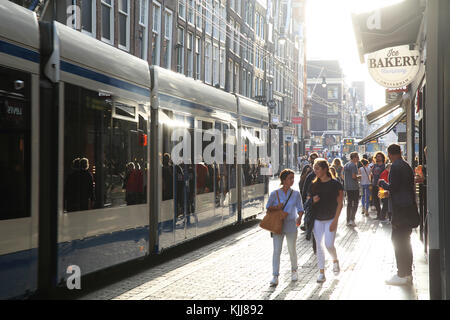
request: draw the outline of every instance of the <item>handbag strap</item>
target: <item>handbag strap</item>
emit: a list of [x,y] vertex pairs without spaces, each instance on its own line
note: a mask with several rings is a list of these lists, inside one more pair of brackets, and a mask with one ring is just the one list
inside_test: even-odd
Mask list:
[[[293,190],[291,190],[290,194],[287,200],[282,209],[283,211],[289,201],[290,198],[293,192]],[[278,191],[277,189],[276,194],[277,192],[278,203],[280,204],[281,202],[279,198]]]

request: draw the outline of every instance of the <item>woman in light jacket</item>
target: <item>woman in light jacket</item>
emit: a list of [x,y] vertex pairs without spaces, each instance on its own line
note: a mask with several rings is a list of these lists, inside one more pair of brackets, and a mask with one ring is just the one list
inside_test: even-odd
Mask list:
[[288,215],[283,222],[283,229],[281,234],[272,234],[274,247],[273,256],[273,278],[270,282],[270,286],[276,286],[278,283],[280,264],[280,259],[284,237],[286,236],[291,265],[291,281],[298,281],[297,270],[298,266],[297,261],[296,245],[297,235],[297,228],[300,224],[303,213],[303,206],[300,192],[292,189],[291,188],[294,182],[294,171],[285,168],[279,175],[282,187],[273,191],[270,195],[266,207],[267,209],[271,208],[273,209],[278,208],[282,209],[285,206],[283,210],[288,213]]

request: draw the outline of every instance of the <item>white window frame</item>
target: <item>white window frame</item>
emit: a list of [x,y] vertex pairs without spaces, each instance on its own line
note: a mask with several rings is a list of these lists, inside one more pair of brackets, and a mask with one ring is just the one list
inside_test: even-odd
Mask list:
[[[196,18],[195,14],[196,2],[195,0],[187,0],[186,3],[186,17],[187,21],[190,25],[194,26]],[[190,19],[189,11],[190,12],[192,13],[192,19]]]
[[211,69],[212,63],[212,43],[209,41],[205,41],[205,83],[211,84],[212,82],[212,74]]
[[[185,73],[185,61],[184,63],[185,57],[185,52],[184,54],[185,48],[185,38],[184,40],[185,34],[185,29],[181,27],[177,27],[177,53],[176,51],[177,57],[177,72],[183,74]],[[180,36],[181,33],[181,38]]]
[[194,37],[193,33],[189,32],[187,34],[187,43],[186,47],[187,51],[187,76],[190,77],[194,78],[194,56],[193,47]]
[[210,36],[212,35],[213,26],[212,23],[213,23],[212,18],[213,20],[212,13],[213,8],[212,4],[212,0],[206,0],[205,7],[205,33]]
[[[144,28],[142,44],[143,48],[141,48],[141,53],[143,53],[141,59],[148,61],[148,30],[149,29],[148,22],[148,18],[149,6],[148,8],[149,1],[147,0],[140,0],[139,3],[139,25]],[[144,20],[145,21],[140,20],[142,19],[142,13],[141,11],[143,7],[142,8],[142,3],[145,3]]]
[[[186,21],[186,14],[187,10],[186,5],[187,1],[185,0],[178,0],[178,4],[177,8],[178,12],[178,17],[182,19],[184,21]],[[184,7],[184,11],[180,12],[180,5],[181,3]]]
[[[97,0],[92,0],[91,5],[92,19],[91,24],[92,22],[92,32],[89,32],[83,29],[82,26],[82,22],[81,24],[80,29],[81,27],[81,32],[88,35],[93,37],[96,38],[96,4]],[[82,20],[82,18],[83,12],[81,12],[81,22]]]
[[201,39],[200,37],[196,37],[195,40],[195,59],[196,63],[195,78],[198,80],[202,79],[201,78],[201,58],[202,50],[201,43]]
[[118,12],[118,14],[119,18],[121,14],[126,16],[126,40],[125,38],[126,45],[124,46],[120,44],[120,19],[118,19],[119,33],[118,45],[120,49],[121,49],[128,52],[130,49],[130,0],[127,0],[127,12],[125,12],[120,8],[120,4],[123,1],[119,1]]
[[[172,41],[173,19],[173,12],[170,10],[166,8],[164,11],[164,23],[165,25],[164,38],[166,42],[166,51],[165,53],[168,58],[168,61],[164,61],[165,65],[165,69],[166,68],[170,70],[171,68],[171,64],[172,60],[171,61],[172,55]],[[170,20],[169,18],[169,23],[168,25],[166,21],[169,16]],[[169,32],[167,32],[167,26],[169,26]]]
[[221,88],[225,88],[225,80],[226,64],[226,60],[225,62],[226,56],[225,48],[223,45],[219,50],[219,83]]
[[219,84],[219,77],[220,69],[219,60],[220,58],[219,47],[217,43],[213,43],[212,58],[212,69],[213,73],[212,80],[213,85]]
[[203,28],[203,6],[202,1],[204,0],[197,0],[195,4],[196,8],[195,13],[195,20],[196,28],[201,31]]
[[[113,45],[114,45],[114,0],[111,0],[111,4],[109,4],[101,0],[101,9],[100,16],[103,17],[102,12],[103,5],[104,6],[106,6],[110,8],[110,40],[107,40],[109,39],[103,37],[103,30],[101,30],[101,40],[106,43]],[[103,25],[103,20],[102,23]]]
[[[153,52],[157,48],[157,52],[155,53],[156,61],[156,62],[152,60],[152,64],[157,65],[159,66],[160,64],[161,42],[161,28],[162,24],[161,19],[162,14],[161,13],[161,5],[158,1],[153,1],[152,4],[152,38],[153,40],[153,33],[157,33],[158,34],[158,38],[155,44],[156,48],[151,47]],[[155,13],[154,6],[159,7],[159,30],[155,30],[154,27],[154,17]],[[152,40],[152,45],[153,45],[153,41]]]
[[232,43],[233,43],[233,49],[236,56],[240,57],[240,24],[236,21],[235,20],[234,28],[236,35],[234,39],[234,42],[229,42]]

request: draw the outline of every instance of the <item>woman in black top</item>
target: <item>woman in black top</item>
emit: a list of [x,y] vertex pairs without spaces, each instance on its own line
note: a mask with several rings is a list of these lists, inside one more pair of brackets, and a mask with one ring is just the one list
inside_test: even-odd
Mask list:
[[325,246],[333,258],[333,270],[336,276],[340,271],[339,264],[334,243],[340,213],[343,206],[343,188],[341,183],[335,179],[329,169],[329,165],[326,159],[315,159],[313,168],[317,178],[313,182],[309,190],[308,195],[313,199],[312,212],[315,219],[313,231],[316,243],[317,250],[318,264],[320,272],[317,282],[323,282],[326,280],[324,272],[325,262],[325,256],[322,244],[323,237],[325,240]]

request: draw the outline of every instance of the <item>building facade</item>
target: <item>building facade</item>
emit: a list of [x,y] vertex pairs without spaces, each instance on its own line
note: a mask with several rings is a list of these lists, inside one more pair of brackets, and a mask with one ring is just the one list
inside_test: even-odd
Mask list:
[[[273,128],[279,128],[280,146],[280,169],[296,166],[296,158],[302,150],[300,146],[304,146],[302,125],[297,123],[302,120],[305,101],[305,0],[127,0],[41,0],[36,8],[41,20],[56,20],[77,30],[147,61],[151,64],[160,66],[193,78],[220,89],[254,99],[260,103],[269,106]],[[291,123],[293,116],[300,120],[295,124]]]

